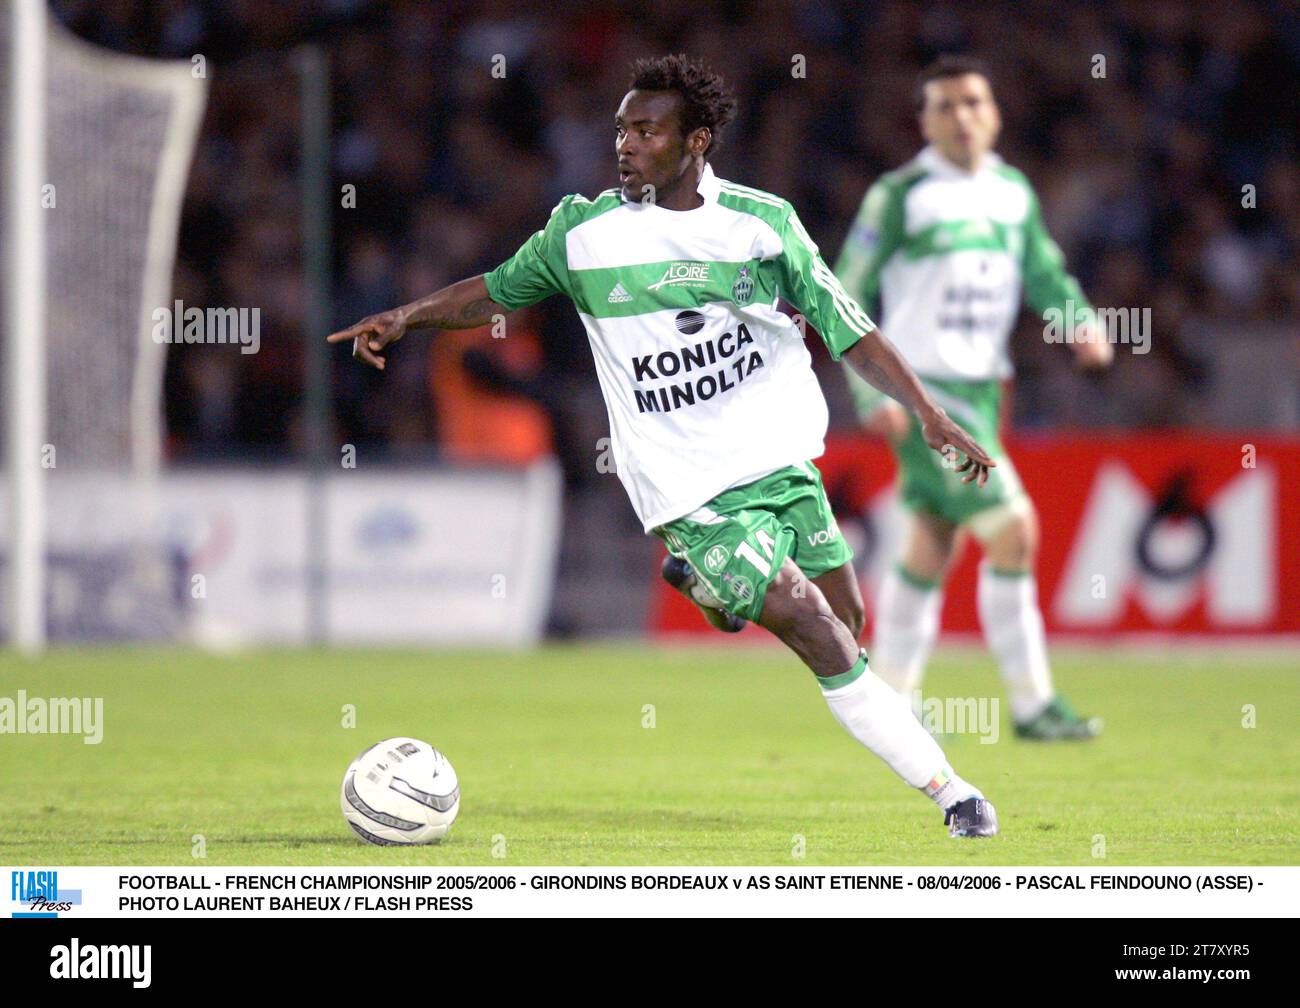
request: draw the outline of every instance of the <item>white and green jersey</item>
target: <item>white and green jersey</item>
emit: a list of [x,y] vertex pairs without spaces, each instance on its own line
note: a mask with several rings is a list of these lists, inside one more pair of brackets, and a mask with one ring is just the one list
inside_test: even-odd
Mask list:
[[822,454],[829,414],[798,324],[776,308],[779,297],[795,307],[822,336],[835,360],[874,326],[833,275],[787,200],[717,178],[707,164],[698,187],[704,205],[690,211],[674,211],[624,198],[614,188],[593,199],[568,195],[556,206],[545,228],[535,233],[514,256],[484,277],[491,298],[511,310],[562,292],[574,302],[588,334],[610,421],[612,454],[620,478],[646,531],[692,512],[724,490]]
[[[1065,311],[1068,299],[1080,308],[1087,304],[1077,282],[1065,272],[1061,252],[1046,231],[1035,192],[1024,175],[990,153],[979,170],[970,174],[947,161],[930,146],[899,170],[886,174],[868,191],[836,265],[836,273],[850,293],[870,310],[879,298],[882,327],[920,377],[952,381],[986,381],[1007,378],[1013,373],[1006,346],[1019,314],[1022,296],[1036,313],[1055,306]],[[880,401],[861,381],[849,381],[861,403]]]

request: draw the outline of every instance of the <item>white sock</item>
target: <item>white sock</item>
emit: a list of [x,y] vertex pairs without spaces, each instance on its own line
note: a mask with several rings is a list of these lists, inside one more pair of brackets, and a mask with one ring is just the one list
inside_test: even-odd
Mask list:
[[914,693],[920,686],[925,667],[939,631],[943,592],[937,587],[924,588],[905,576],[895,567],[890,567],[880,584],[874,622],[872,663],[879,677],[885,681],[911,704]]
[[986,563],[980,567],[977,596],[980,619],[986,641],[998,660],[1011,703],[1013,718],[1019,722],[1028,721],[1041,712],[1054,695],[1046,650],[1044,622],[1037,601],[1036,580],[1032,574],[998,574]]
[[913,715],[904,699],[870,670],[864,652],[852,668],[839,676],[818,680],[831,712],[853,737],[884,761],[909,785],[922,790],[944,809],[968,797],[983,795],[954,773],[939,746]]

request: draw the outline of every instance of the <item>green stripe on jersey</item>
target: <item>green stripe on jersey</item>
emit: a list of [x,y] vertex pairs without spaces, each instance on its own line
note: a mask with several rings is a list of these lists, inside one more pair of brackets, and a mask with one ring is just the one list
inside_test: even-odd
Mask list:
[[904,238],[900,250],[909,261],[931,256],[940,256],[960,251],[975,250],[1004,252],[1018,259],[1023,243],[1019,228],[987,217],[974,217],[965,219],[938,222]]
[[[563,198],[545,227],[530,237],[514,256],[483,276],[490,298],[509,310],[533,304],[552,294],[565,293],[590,317],[624,319],[657,312],[711,304],[770,306],[781,296],[819,333],[835,361],[874,327],[868,315],[848,294],[819,254],[818,247],[803,227],[789,202],[766,192],[717,179],[716,203],[740,216],[749,216],[772,230],[769,235],[729,222],[736,234],[692,236],[716,256],[719,241],[731,239],[737,254],[764,257],[741,260],[697,259],[613,267],[570,269],[567,236],[573,229],[623,205],[612,189],[591,202],[580,195]],[[624,254],[594,257],[595,262],[623,259]],[[607,234],[603,240],[617,245],[620,236]],[[689,235],[691,220],[681,221]]]
[[573,299],[581,310],[597,318],[629,317],[667,309],[696,307],[713,302],[728,302],[744,305],[755,303],[769,304],[775,300],[777,289],[776,272],[772,265],[755,260],[740,262],[673,260],[605,268],[577,269],[569,271]]

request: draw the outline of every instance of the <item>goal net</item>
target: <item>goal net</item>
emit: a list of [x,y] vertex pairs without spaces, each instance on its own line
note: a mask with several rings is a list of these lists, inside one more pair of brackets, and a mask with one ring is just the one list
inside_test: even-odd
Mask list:
[[[170,636],[179,628],[183,573],[169,551],[155,504],[162,429],[161,389],[165,348],[152,339],[154,311],[171,305],[172,272],[182,199],[207,85],[187,61],[158,61],[109,52],[77,38],[46,15],[40,0],[14,0],[0,8],[0,97],[6,107],[4,146],[5,317],[6,426],[5,565],[0,611],[8,634],[65,639],[125,639]],[[38,86],[22,74],[38,62]]]

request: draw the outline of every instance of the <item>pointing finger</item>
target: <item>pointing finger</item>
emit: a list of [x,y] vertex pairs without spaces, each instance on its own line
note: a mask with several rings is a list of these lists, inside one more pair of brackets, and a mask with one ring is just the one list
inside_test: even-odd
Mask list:
[[360,322],[343,330],[330,334],[327,338],[327,342],[334,344],[345,342],[356,338],[359,334],[372,328],[371,324],[364,322]]

